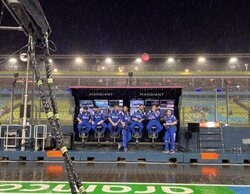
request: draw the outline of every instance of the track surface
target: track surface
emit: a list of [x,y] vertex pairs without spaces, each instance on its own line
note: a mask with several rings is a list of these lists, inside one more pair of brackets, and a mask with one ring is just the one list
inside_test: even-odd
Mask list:
[[[76,168],[82,181],[87,182],[84,186],[90,190],[94,188],[94,191],[87,193],[99,194],[106,193],[138,193],[135,191],[146,191],[143,193],[192,193],[196,194],[201,193],[208,193],[250,194],[250,166],[236,165],[194,165],[172,164],[166,164],[126,163],[76,163]],[[38,189],[40,185],[32,186],[35,183],[41,184],[42,183],[49,187],[46,193],[58,193],[58,191],[65,191],[63,193],[68,193],[67,183],[62,181],[67,181],[67,177],[65,171],[64,164],[60,162],[0,162],[0,194],[7,193],[33,193],[24,189]],[[24,190],[13,190],[8,192],[5,188],[12,188],[4,184],[13,184],[13,183],[20,184]],[[120,185],[117,189],[114,185]],[[118,192],[107,192],[110,191],[117,191]],[[170,188],[174,186],[178,188]],[[171,190],[164,190],[164,188]],[[113,186],[110,188],[110,184]],[[235,185],[241,185],[235,187]],[[167,185],[170,187],[165,187]]]

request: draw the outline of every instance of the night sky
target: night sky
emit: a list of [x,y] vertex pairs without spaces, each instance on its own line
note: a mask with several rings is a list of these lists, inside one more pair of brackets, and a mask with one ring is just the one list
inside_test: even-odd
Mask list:
[[[101,54],[118,53],[122,54],[139,53],[211,53],[250,52],[250,0],[40,0],[41,4],[47,17],[53,31],[50,38],[55,42],[58,48],[57,54]],[[26,43],[26,39],[21,32],[6,32],[0,31],[0,54],[9,53],[17,49]],[[2,24],[13,24],[12,20],[5,8]]]

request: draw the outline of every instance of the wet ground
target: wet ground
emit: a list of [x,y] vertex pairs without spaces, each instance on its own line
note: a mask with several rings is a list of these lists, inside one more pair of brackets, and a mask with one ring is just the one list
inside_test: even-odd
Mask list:
[[[89,182],[123,182],[146,183],[181,183],[204,184],[216,184],[239,185],[250,185],[250,165],[200,165],[178,164],[167,164],[153,163],[149,164],[143,163],[127,163],[123,162],[111,163],[96,163],[80,162],[75,164],[76,169],[82,181]],[[2,161],[0,164],[0,181],[67,181],[65,168],[63,162],[16,162]]]

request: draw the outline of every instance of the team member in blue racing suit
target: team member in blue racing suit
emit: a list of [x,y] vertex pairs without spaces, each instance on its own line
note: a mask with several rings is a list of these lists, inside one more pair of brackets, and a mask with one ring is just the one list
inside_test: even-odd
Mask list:
[[[175,116],[172,113],[170,109],[169,108],[166,112],[166,116],[164,117],[164,121],[165,121],[164,125],[166,129],[165,136],[164,135],[164,140],[165,150],[162,152],[166,153],[170,153],[170,154],[174,153],[175,146],[176,128],[177,120]],[[170,140],[170,150],[169,147],[169,138]]]
[[123,109],[123,111],[121,115],[121,123],[123,128],[122,131],[122,143],[118,143],[118,150],[122,149],[121,148],[121,146],[126,153],[127,149],[128,143],[131,139],[131,133],[130,128],[131,118],[128,107],[126,106],[124,106]]
[[[78,129],[78,133],[81,135],[85,134],[90,132],[91,128],[91,115],[88,111],[88,107],[86,106],[82,108],[82,112],[79,113],[77,117],[78,123],[77,127]],[[84,131],[82,130],[83,126],[85,126],[85,130]]]
[[140,135],[141,135],[142,132],[144,127],[142,122],[144,121],[145,117],[144,106],[143,104],[140,104],[137,111],[136,110],[132,116],[132,119],[130,127],[130,129],[133,134],[137,134],[138,132],[135,131],[135,126],[138,126]]
[[[154,137],[156,137],[156,136],[163,128],[163,127],[160,123],[159,121],[160,111],[157,110],[157,106],[156,105],[152,105],[152,109],[147,113],[147,116],[146,116],[149,121],[147,125],[147,127],[148,133]],[[156,129],[153,133],[152,128],[154,125],[156,128]]]
[[97,128],[97,126],[101,126],[102,128],[100,133],[103,134],[104,134],[107,128],[107,124],[105,123],[105,119],[103,111],[99,109],[100,108],[96,106],[93,108],[93,112],[91,116],[92,116],[92,129],[96,132],[94,133],[98,133]]
[[[110,132],[110,133],[112,136],[115,135],[117,136],[121,131],[122,130],[121,117],[121,112],[119,111],[119,107],[118,105],[114,105],[114,110],[111,111],[108,116],[109,123],[108,124],[108,128]],[[117,127],[117,131],[115,133],[114,131],[114,127]]]

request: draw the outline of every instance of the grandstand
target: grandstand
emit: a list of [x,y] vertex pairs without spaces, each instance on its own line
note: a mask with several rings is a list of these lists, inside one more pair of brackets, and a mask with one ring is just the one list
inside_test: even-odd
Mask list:
[[[72,96],[67,90],[70,86],[79,85],[95,85],[97,86],[128,85],[130,79],[133,85],[144,86],[154,85],[165,86],[183,86],[183,94],[181,104],[181,115],[180,124],[183,126],[190,122],[211,121],[217,121],[223,123],[228,122],[229,125],[235,125],[246,126],[249,122],[249,88],[248,81],[250,74],[247,70],[246,62],[247,62],[246,54],[226,54],[207,55],[206,63],[201,63],[197,60],[198,55],[177,55],[171,63],[168,57],[172,55],[151,55],[151,60],[146,63],[136,61],[136,55],[109,55],[114,60],[109,65],[105,61],[106,55],[100,55],[90,56],[82,55],[83,62],[77,63],[75,59],[80,56],[68,55],[58,55],[52,56],[52,62],[54,67],[55,87],[59,95],[58,100],[58,105],[62,119],[63,124],[71,125],[73,121]],[[21,61],[17,61],[18,65],[18,69],[10,69],[14,67],[8,65],[8,59],[6,64],[1,66],[0,76],[0,80],[2,84],[1,91],[1,115],[0,122],[5,123],[9,121],[10,102],[10,97],[9,93],[13,79],[13,75],[9,70],[20,74],[16,90],[16,100],[14,102],[14,123],[20,123],[19,117],[23,83],[24,85],[25,65]],[[33,87],[32,77],[30,77],[29,87],[30,89],[29,100],[29,104],[34,103],[34,108],[33,119],[40,123],[46,123],[46,114],[41,110],[37,93],[32,94],[31,90]],[[231,55],[238,57],[236,63],[229,63]],[[227,114],[227,107],[226,92],[227,88],[229,97]],[[219,89],[218,98],[215,98],[215,88]],[[133,72],[133,77],[128,77],[128,72]],[[7,57],[0,55],[1,60]]]

